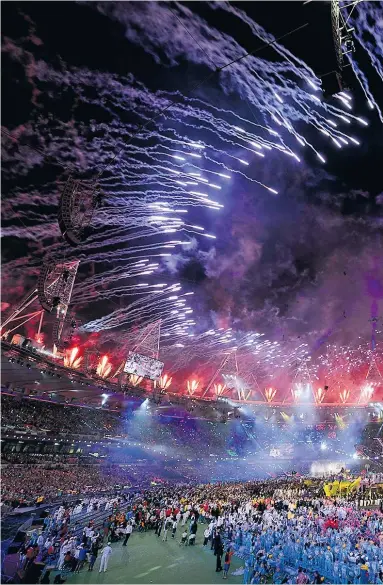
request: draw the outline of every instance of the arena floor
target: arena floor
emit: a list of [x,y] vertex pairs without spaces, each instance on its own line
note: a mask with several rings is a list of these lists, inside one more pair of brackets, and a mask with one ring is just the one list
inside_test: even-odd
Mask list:
[[[215,573],[215,558],[210,548],[203,549],[201,545],[202,541],[202,531],[199,526],[199,534],[197,534],[197,544],[193,547],[185,547],[179,546],[180,534],[175,541],[170,539],[165,543],[151,532],[144,534],[133,533],[126,548],[120,543],[112,544],[113,553],[110,559],[107,572],[99,575],[100,556],[99,556],[93,571],[83,570],[80,575],[70,576],[70,583],[86,584],[97,583],[103,584],[110,583],[118,583],[141,584],[146,583],[171,584],[182,583],[199,584],[208,583],[215,584],[223,582],[222,573]],[[231,572],[235,571],[244,564],[240,559],[233,557],[231,565]],[[229,574],[226,583],[242,583],[243,576],[234,576]]]

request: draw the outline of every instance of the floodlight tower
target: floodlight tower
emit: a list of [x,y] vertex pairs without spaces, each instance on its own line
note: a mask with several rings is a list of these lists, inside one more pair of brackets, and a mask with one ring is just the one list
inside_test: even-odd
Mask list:
[[[230,351],[225,355],[202,394],[202,398],[206,396],[213,386],[217,379],[220,374],[223,376],[225,373],[229,378],[230,376],[234,377],[238,375],[237,350],[234,349]],[[230,389],[227,385],[225,380],[225,390],[219,395],[222,397],[227,395],[227,393]]]
[[218,393],[219,397],[226,397],[231,391],[233,394],[233,400],[247,401],[252,393],[252,389],[251,384],[246,380],[247,376],[241,374],[238,362],[237,349],[233,349],[226,354],[204,390],[202,397],[206,396],[213,387],[218,378],[219,374],[223,379],[224,384],[220,386],[222,391]]
[[374,351],[371,355],[371,359],[365,380],[367,384],[377,387],[383,385],[383,377],[381,372],[377,364],[376,359]]
[[37,295],[41,305],[45,311],[50,312],[54,309],[57,309],[58,317],[65,318],[67,313],[79,264],[78,260],[71,262],[67,262],[61,263],[51,262],[44,264],[40,273],[37,284]]
[[[137,334],[135,343],[130,353],[138,353],[152,359],[159,360],[161,327],[162,320],[160,319],[142,328]],[[112,377],[117,377],[120,385],[122,389],[126,387],[127,377],[124,372],[125,360],[123,360]]]
[[347,54],[355,51],[354,43],[352,35],[354,28],[349,25],[349,20],[354,10],[361,0],[352,0],[344,2],[341,0],[331,0],[331,12],[333,35],[338,66],[341,72],[344,66],[344,56]]
[[371,326],[371,357],[369,366],[363,386],[358,400],[361,402],[370,402],[373,396],[375,389],[380,386],[383,386],[383,377],[376,361],[376,342],[377,326],[379,319],[377,312],[377,302],[373,301],[371,309],[371,320],[370,318]]
[[[303,399],[308,398],[313,399],[312,377],[309,370],[306,360],[302,360],[298,365],[296,369],[295,374],[291,386],[291,391],[292,397],[294,402],[298,402],[301,398]],[[282,401],[285,402],[286,398]]]
[[348,2],[343,2],[340,0],[331,0],[331,15],[332,33],[334,45],[336,62],[336,69],[328,73],[322,77],[323,87],[324,94],[330,96],[337,94],[347,87],[344,77],[344,70],[347,65],[344,59],[345,55],[349,53],[354,52],[355,48],[352,33],[354,29],[349,24],[349,20],[354,9],[361,0],[351,0]]
[[[75,280],[79,264],[79,261],[57,263],[52,261],[43,265],[39,275],[36,288],[29,292],[24,298],[11,312],[2,325],[2,336],[8,335],[21,326],[38,316],[40,316],[37,335],[40,335],[45,311],[51,313],[55,310],[58,323],[55,324],[54,331],[55,342],[59,340],[65,323]],[[39,301],[42,309],[31,313],[25,314],[26,309],[36,301]]]
[[138,336],[137,341],[132,351],[135,353],[140,353],[158,361],[159,357],[160,348],[161,320],[157,320],[143,328]]

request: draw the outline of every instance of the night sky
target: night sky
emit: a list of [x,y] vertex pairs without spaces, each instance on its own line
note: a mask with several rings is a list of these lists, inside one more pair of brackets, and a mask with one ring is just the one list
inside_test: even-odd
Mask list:
[[[383,197],[382,162],[382,56],[377,42],[383,21],[374,18],[383,5],[369,2],[371,15],[358,14],[355,25],[364,43],[357,41],[353,62],[364,75],[377,106],[370,110],[365,94],[349,66],[347,76],[351,80],[352,112],[334,97],[325,102],[321,91],[313,92],[307,81],[334,68],[329,4],[313,3],[304,8],[301,2],[214,3],[12,2],[2,4],[3,243],[2,310],[6,310],[34,285],[43,258],[81,259],[72,305],[90,334],[99,334],[98,343],[118,346],[120,333],[142,322],[138,314],[131,321],[128,305],[138,298],[130,287],[140,283],[181,283],[194,311],[192,329],[197,335],[211,328],[232,328],[232,332],[259,332],[288,351],[304,342],[314,359],[322,354],[327,343],[369,349],[372,316],[381,316],[383,293],[382,212]],[[179,168],[173,152],[181,153],[187,139],[207,145],[199,168],[232,175],[230,182],[214,174],[214,182],[222,188],[208,194],[225,207],[212,210],[196,200],[188,205],[187,224],[201,226],[217,239],[204,238],[194,229],[168,235],[148,220],[147,204],[166,199],[175,210],[183,201],[164,167]],[[62,241],[56,219],[59,194],[70,171],[81,179],[91,179],[112,160],[100,181],[106,200],[93,225],[93,235],[80,250],[70,250]],[[164,244],[172,239],[190,242],[176,247],[170,256],[152,259],[160,264],[151,275],[130,279],[124,271],[137,246]],[[308,26],[280,41],[289,54],[268,47],[217,74],[212,70],[264,44],[254,33],[255,22],[277,38],[307,22]],[[261,145],[273,140],[284,148],[263,149],[264,159],[255,154],[236,127],[259,137]],[[340,130],[360,143],[336,144],[318,128],[332,129],[325,120],[336,120]],[[334,111],[368,120],[368,127],[354,119],[345,124]],[[155,307],[144,319],[154,320],[162,310]],[[295,133],[315,148],[300,145]],[[158,115],[171,99],[172,105],[165,114]],[[177,341],[171,328],[167,343]],[[365,48],[371,44],[375,62]],[[276,125],[270,113],[284,121]],[[268,129],[278,130],[280,137],[270,134]],[[301,161],[285,152],[290,149]],[[148,123],[140,134],[138,126]],[[315,151],[327,161],[322,164]]]

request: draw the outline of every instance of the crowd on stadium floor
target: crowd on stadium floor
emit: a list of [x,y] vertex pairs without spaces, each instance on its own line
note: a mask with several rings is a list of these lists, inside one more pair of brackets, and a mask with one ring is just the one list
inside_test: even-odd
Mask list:
[[[2,494],[4,502],[33,504],[36,500],[53,501],[59,496],[75,494],[88,499],[84,506],[68,504],[60,508],[46,521],[44,535],[36,533],[24,549],[23,565],[26,570],[34,560],[57,561],[64,572],[81,570],[85,564],[91,569],[97,558],[103,559],[102,570],[107,568],[110,554],[113,563],[113,544],[119,540],[127,545],[131,531],[151,532],[153,536],[164,541],[174,539],[181,544],[208,547],[214,552],[216,571],[229,575],[231,554],[235,554],[244,560],[244,583],[283,582],[383,583],[383,517],[379,510],[364,510],[360,505],[361,494],[350,493],[347,497],[323,497],[323,481],[313,481],[310,488],[297,478],[241,483],[231,483],[208,485],[165,484],[148,489],[148,469],[137,465],[105,465],[83,465],[67,465],[71,457],[64,454],[4,452],[1,457],[10,464],[5,466],[2,473]],[[3,417],[11,425],[63,431],[84,432],[84,409],[17,401],[6,396],[3,400]],[[86,409],[86,431],[96,434],[109,428],[119,430],[119,419],[108,413]],[[140,485],[140,492],[135,494],[129,511],[118,511],[126,497],[115,498],[117,485]],[[89,506],[102,510],[103,506],[111,506],[101,524],[82,523]],[[205,437],[194,428],[185,430],[176,425],[183,441],[192,431],[201,442]],[[370,473],[363,490],[371,483],[381,481],[382,476]],[[45,464],[29,465],[38,455]],[[68,414],[65,424],[61,426],[63,407]],[[114,460],[122,460],[125,454],[115,454]],[[125,455],[128,462],[132,456]]]
[[[383,516],[380,511],[357,508],[355,494],[351,493],[346,497],[325,498],[319,491],[320,482],[313,482],[308,488],[303,482],[281,479],[272,481],[191,486],[187,485],[163,485],[123,497],[95,497],[75,506],[62,506],[44,520],[45,530],[42,536],[35,531],[22,551],[24,568],[35,559],[46,560],[55,556],[59,569],[64,573],[83,570],[85,563],[90,571],[100,557],[96,570],[107,571],[109,559],[113,563],[113,543],[120,541],[121,545],[127,545],[132,531],[148,532],[147,538],[158,538],[164,541],[175,539],[182,545],[209,547],[214,554],[212,565],[226,577],[229,573],[232,553],[244,560],[244,583],[322,583],[383,583]],[[105,509],[105,515],[102,523],[82,522],[85,513]]]

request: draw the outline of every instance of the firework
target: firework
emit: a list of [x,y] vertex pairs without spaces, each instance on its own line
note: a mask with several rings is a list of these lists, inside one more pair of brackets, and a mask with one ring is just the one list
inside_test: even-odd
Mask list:
[[197,390],[199,386],[199,382],[196,380],[188,380],[187,383],[187,393],[191,396],[193,396]]
[[214,384],[214,392],[217,397],[222,397],[225,393],[226,389],[226,385],[224,384],[220,384]]
[[135,374],[130,374],[129,377],[129,384],[135,387],[139,386],[143,380],[143,377],[139,376]]
[[316,404],[321,404],[324,400],[325,396],[325,392],[323,388],[319,388],[314,392],[314,396]]
[[269,403],[273,402],[274,398],[275,398],[277,393],[276,389],[274,389],[270,387],[265,390],[265,396],[268,403]]
[[79,353],[79,347],[75,347],[70,350],[65,351],[64,362],[64,366],[73,369],[79,369],[83,360],[83,357],[78,355]]
[[366,384],[362,389],[361,394],[361,402],[365,402],[366,403],[370,402],[373,396],[374,392],[374,387],[371,385],[370,384]]
[[109,376],[112,368],[112,366],[109,362],[108,356],[104,355],[99,362],[97,366],[96,372],[98,376],[105,379]]
[[346,390],[342,390],[339,394],[339,398],[341,403],[344,404],[347,402],[350,396],[350,391],[345,389]]
[[[49,91],[50,99],[59,103],[65,93],[73,94],[76,104],[100,112],[99,118],[85,123],[73,116],[73,126],[53,116],[40,114],[21,127],[3,133],[3,179],[14,186],[3,202],[3,214],[14,217],[12,224],[3,226],[3,236],[15,237],[28,247],[28,256],[4,261],[3,280],[25,285],[26,277],[36,280],[43,255],[52,256],[57,262],[77,260],[76,251],[65,248],[56,221],[57,205],[68,169],[85,184],[93,175],[103,192],[104,205],[94,217],[92,233],[80,247],[81,262],[72,297],[73,309],[86,314],[79,334],[101,333],[102,341],[118,348],[123,354],[133,347],[137,329],[161,319],[161,357],[173,378],[172,385],[185,388],[185,381],[191,374],[199,380],[195,389],[186,385],[188,395],[198,395],[230,351],[237,356],[237,372],[224,372],[213,388],[216,397],[230,389],[232,397],[245,400],[258,377],[267,385],[285,375],[299,385],[300,367],[312,355],[310,345],[292,340],[285,344],[265,337],[260,332],[213,328],[207,318],[193,319],[192,291],[173,281],[173,260],[191,258],[201,242],[215,244],[216,235],[205,228],[235,194],[236,182],[249,187],[256,197],[282,197],[278,184],[265,179],[267,160],[281,158],[294,170],[306,149],[322,164],[339,149],[358,147],[367,120],[353,112],[352,94],[344,91],[328,103],[322,99],[319,80],[308,65],[295,56],[241,10],[227,3],[218,4],[232,19],[246,25],[262,43],[272,43],[275,59],[267,62],[262,54],[250,55],[225,70],[217,79],[225,93],[241,98],[245,107],[233,109],[210,102],[209,91],[152,91],[138,79],[83,68],[57,67],[41,58],[30,64],[30,47],[8,40],[4,51],[26,68],[28,79],[37,82],[41,96]],[[237,40],[193,13],[189,7],[180,3],[171,9],[164,3],[99,4],[97,9],[125,25],[127,38],[155,56],[165,54],[172,66],[187,55],[188,63],[217,69],[246,52]],[[360,371],[372,354],[362,343],[360,347],[328,346],[322,354],[316,353],[308,366],[310,382],[322,376],[324,369],[335,392],[361,380]],[[373,3],[361,3],[351,17],[357,38],[369,57],[372,65],[382,79],[378,12]],[[36,183],[35,170],[48,160],[57,163],[57,177]],[[354,57],[350,57],[354,70],[365,91],[370,106],[383,116]],[[76,354],[64,356],[70,368],[83,359]],[[273,402],[277,391],[265,390],[266,401]],[[277,393],[290,395],[290,384],[286,384]],[[20,187],[20,178],[31,183],[27,189]],[[317,403],[324,401],[318,390],[314,396]],[[91,303],[97,304],[97,312],[87,310]],[[374,42],[364,40],[366,30]],[[216,10],[218,5],[209,5],[208,10]],[[106,362],[100,371],[105,372],[109,366]]]
[[166,373],[165,375],[161,376],[159,380],[154,382],[154,386],[156,387],[158,386],[159,387],[161,391],[165,392],[166,391],[170,388],[172,381],[172,377],[169,377]]

